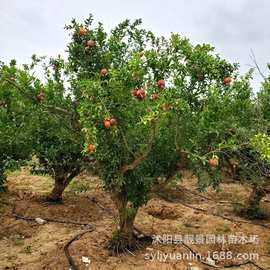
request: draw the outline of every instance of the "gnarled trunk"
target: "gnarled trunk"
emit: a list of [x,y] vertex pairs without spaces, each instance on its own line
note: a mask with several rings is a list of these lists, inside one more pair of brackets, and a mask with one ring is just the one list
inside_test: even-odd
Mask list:
[[265,193],[264,189],[256,186],[253,186],[252,192],[250,194],[248,201],[248,209],[259,209],[260,202],[263,197],[265,194]]
[[6,189],[5,184],[6,178],[5,174],[5,170],[4,166],[2,162],[0,162],[0,192],[3,191],[7,190]]
[[261,218],[263,217],[263,213],[261,211],[260,206],[260,202],[263,197],[264,197],[265,193],[265,192],[264,188],[260,187],[259,187],[256,185],[254,185],[247,202],[247,206],[246,213],[248,217],[252,219]]
[[134,230],[134,223],[137,212],[137,209],[127,207],[119,210],[119,227],[118,232],[119,238],[125,241],[128,248],[134,248],[135,243]]
[[128,249],[129,250],[133,250],[136,246],[136,238],[134,234],[134,223],[135,219],[138,209],[131,206],[128,202],[125,197],[118,194],[117,196],[112,196],[112,198],[115,203],[119,213],[119,225],[112,238],[109,244],[109,248],[114,252],[112,253],[124,252]]
[[54,187],[50,194],[47,198],[50,201],[57,202],[62,201],[62,196],[65,189],[74,177],[78,175],[81,169],[77,168],[72,171],[72,172],[65,174],[56,174],[54,180],[55,180]]
[[67,177],[63,176],[64,177],[55,177],[55,181],[53,189],[48,197],[49,200],[51,201],[55,201],[55,202],[63,200],[62,199],[62,195],[65,189],[68,185],[71,180],[69,181],[67,181]]

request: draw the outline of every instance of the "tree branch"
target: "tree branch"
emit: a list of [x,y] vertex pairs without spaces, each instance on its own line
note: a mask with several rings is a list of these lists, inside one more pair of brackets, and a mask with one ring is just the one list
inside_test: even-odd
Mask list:
[[265,80],[266,78],[262,72],[256,60],[255,54],[254,53],[252,49],[251,50],[251,59],[255,65],[256,68],[263,79]]
[[68,183],[75,177],[80,173],[80,169],[81,168],[77,167],[75,169],[71,171],[71,172],[68,176],[66,180]]
[[133,170],[143,161],[144,161],[152,149],[153,143],[155,138],[156,130],[156,125],[154,122],[153,127],[145,152],[137,156],[133,161],[133,162],[127,165],[122,166],[122,167],[120,170],[122,174],[124,174],[129,171]]
[[123,139],[123,141],[127,151],[134,157],[136,156],[134,154],[128,145],[126,138],[121,128],[119,126],[118,128],[120,133]]
[[[41,105],[45,108],[51,111],[55,111],[69,115],[73,115],[72,113],[62,108],[56,106],[48,105]],[[12,85],[16,88],[23,92],[23,88],[17,84],[12,80],[8,79],[5,79],[5,81],[6,81]],[[25,97],[26,97],[32,101],[33,101],[31,97],[24,93],[23,93]]]

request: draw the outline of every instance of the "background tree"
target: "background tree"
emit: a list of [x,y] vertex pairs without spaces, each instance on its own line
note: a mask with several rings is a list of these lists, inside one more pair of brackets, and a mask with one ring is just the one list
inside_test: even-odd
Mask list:
[[34,133],[35,141],[33,149],[40,163],[44,168],[53,178],[55,182],[53,190],[47,199],[51,201],[61,201],[63,192],[72,179],[77,176],[80,172],[86,168],[89,161],[87,154],[83,156],[83,151],[90,151],[84,144],[84,136],[80,124],[77,101],[76,96],[72,88],[69,87],[68,80],[68,72],[63,59],[59,57],[55,59],[51,58],[48,65],[44,65],[45,75],[45,81],[44,85],[37,96],[37,101],[36,112],[38,115],[38,126]]
[[[35,155],[47,173],[51,175],[55,181],[54,187],[47,199],[51,201],[61,201],[63,191],[73,178],[86,168],[90,160],[81,152],[86,151],[91,152],[84,143],[84,135],[80,126],[79,115],[77,109],[77,100],[72,88],[68,87],[68,71],[63,60],[59,57],[55,59],[51,58],[48,63],[43,57],[39,58],[34,55],[32,58],[32,63],[28,65],[23,65],[22,69],[18,70],[13,62],[10,66],[2,65],[1,79],[2,83],[1,100],[1,116],[3,120],[1,122],[2,146],[2,164],[10,159],[22,159],[31,158],[31,155]],[[40,64],[43,64],[44,75],[41,80],[34,74]]]
[[[256,103],[257,112],[256,115],[257,118],[256,133],[254,136],[250,137],[250,144],[253,151],[249,155],[249,159],[245,167],[248,167],[247,164],[250,165],[250,175],[256,175],[252,179],[252,191],[249,198],[247,202],[247,207],[246,212],[250,218],[256,218],[264,216],[260,208],[260,201],[265,195],[270,193],[270,125],[270,81],[270,76],[263,81],[261,89],[257,94]],[[269,64],[268,66],[269,70],[270,68]],[[246,171],[248,170],[244,168]]]
[[31,76],[23,69],[17,69],[15,60],[12,60],[8,65],[1,62],[0,65],[0,138],[0,190],[4,189],[4,183],[6,179],[5,173],[6,169],[17,167],[24,161],[30,158],[32,151],[33,140],[32,131],[36,128],[35,123],[31,121],[33,119],[31,101],[27,99],[22,99],[21,93],[18,89],[26,88],[33,89],[31,82]]
[[[253,189],[245,205],[243,203],[241,212],[252,218],[257,218],[262,216],[259,206],[261,198],[268,192],[269,174],[269,166],[266,161],[260,153],[260,146],[266,145],[261,135],[267,131],[269,123],[266,112],[269,107],[265,101],[266,99],[265,90],[256,97],[249,83],[253,72],[249,72],[241,79],[235,79],[234,83],[223,93],[212,92],[207,104],[205,104],[199,121],[197,121],[199,135],[194,130],[194,140],[198,140],[199,145],[207,149],[207,144],[210,151],[206,154],[214,157],[208,162],[211,168],[211,162],[216,159],[220,165],[215,167],[215,171],[220,172],[220,168],[229,166],[233,174],[233,178],[245,184],[247,184]],[[199,131],[206,127],[209,131],[209,136]],[[202,158],[202,152],[197,156],[197,160]]]

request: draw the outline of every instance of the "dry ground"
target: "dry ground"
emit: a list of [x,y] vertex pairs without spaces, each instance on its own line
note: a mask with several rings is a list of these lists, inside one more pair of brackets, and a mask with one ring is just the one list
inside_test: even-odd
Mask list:
[[[86,234],[70,245],[70,252],[80,270],[88,269],[95,270],[186,270],[190,269],[194,270],[219,269],[227,269],[220,266],[227,266],[249,260],[238,260],[234,261],[227,259],[215,261],[217,267],[211,267],[195,261],[166,259],[166,261],[161,261],[161,254],[190,254],[187,248],[180,244],[154,244],[130,254],[124,254],[117,257],[111,256],[105,246],[116,226],[117,215],[109,196],[103,191],[98,178],[81,175],[69,186],[64,196],[64,204],[56,205],[49,205],[43,202],[42,197],[52,188],[52,180],[45,176],[30,175],[29,170],[25,169],[14,173],[8,176],[8,193],[0,195],[0,269],[37,270],[41,269],[60,270],[69,269],[69,265],[63,249],[66,243],[74,236],[80,232],[87,230],[87,226],[53,222],[40,225],[36,222],[16,219],[12,213],[25,217],[48,219],[89,224],[94,226],[95,230]],[[220,235],[258,235],[260,244],[210,244],[206,245],[188,244],[192,249],[200,253],[230,251],[235,255],[240,253],[247,255],[258,254],[258,258],[251,258],[258,266],[247,264],[240,267],[230,267],[229,269],[247,270],[258,269],[270,269],[270,202],[266,198],[262,203],[262,207],[267,217],[263,220],[249,221],[236,215],[235,210],[240,202],[244,202],[249,192],[247,187],[228,181],[222,184],[222,189],[218,194],[209,189],[207,193],[199,194],[195,189],[195,180],[187,171],[182,182],[172,189],[163,191],[160,197],[152,198],[147,205],[139,211],[136,221],[137,228],[149,235],[207,235],[211,234]],[[82,255],[90,258],[91,262],[88,266],[82,260]],[[154,254],[160,257],[150,260]]]

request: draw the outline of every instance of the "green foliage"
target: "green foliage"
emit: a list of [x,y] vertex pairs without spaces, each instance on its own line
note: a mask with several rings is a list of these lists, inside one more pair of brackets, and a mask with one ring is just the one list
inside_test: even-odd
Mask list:
[[[87,158],[83,156],[82,152],[84,149],[84,135],[81,129],[80,124],[76,96],[72,87],[69,87],[69,73],[66,62],[60,57],[47,59],[33,56],[33,62],[29,65],[24,66],[29,72],[36,69],[37,65],[42,64],[45,80],[43,84],[37,77],[33,78],[37,89],[34,95],[35,100],[32,105],[36,116],[31,120],[36,123],[36,127],[33,131],[33,136],[35,140],[33,144],[33,153],[38,159],[41,165],[45,171],[54,177],[67,177],[78,174],[83,167],[84,161],[87,161]],[[33,95],[28,89],[25,89],[26,95]],[[42,99],[37,99],[42,94]]]
[[[142,29],[140,19],[132,23],[127,20],[120,24],[108,34],[100,22],[96,28],[92,27],[92,15],[83,25],[79,25],[74,19],[66,28],[71,31],[72,39],[68,46],[70,70],[74,73],[71,82],[80,103],[79,111],[87,142],[96,146],[94,155],[98,162],[101,176],[106,188],[113,193],[123,197],[136,208],[147,201],[149,191],[159,178],[168,178],[177,172],[181,152],[187,153],[191,168],[199,177],[199,185],[201,189],[211,185],[217,189],[219,181],[219,168],[210,168],[207,161],[213,155],[224,149],[237,147],[239,140],[241,128],[250,125],[249,115],[252,115],[251,90],[248,82],[250,75],[244,78],[237,79],[237,65],[229,63],[213,53],[215,48],[205,44],[193,46],[187,39],[175,34],[168,38],[156,37],[152,32]],[[116,119],[117,124],[105,129],[104,125],[105,119]],[[227,76],[234,77],[235,82],[230,86],[224,84],[223,79]],[[136,89],[144,89],[143,97],[134,97]],[[88,39],[95,40],[95,46],[86,49]],[[165,89],[157,86],[158,80],[165,80]],[[86,31],[85,35],[79,36],[79,27],[84,27]],[[101,68],[106,68],[108,72],[104,77],[101,73]],[[156,93],[158,98],[152,99]],[[235,134],[231,136],[230,129]]]
[[15,168],[19,165],[20,162],[30,157],[32,151],[33,139],[33,131],[36,127],[35,122],[31,120],[36,116],[32,116],[32,101],[29,101],[22,93],[23,89],[27,88],[31,91],[34,91],[34,86],[32,83],[32,79],[26,70],[17,68],[14,60],[8,66],[1,62],[0,69],[0,138],[1,136],[0,145],[0,186],[3,186],[5,179],[5,170]]
[[[52,58],[48,61],[43,57],[39,58],[33,54],[32,61],[29,65],[23,65],[23,69],[18,69],[14,60],[9,66],[1,64],[0,107],[1,157],[0,161],[1,165],[1,182],[4,182],[4,172],[8,165],[13,160],[25,160],[35,154],[45,171],[55,177],[71,177],[80,172],[87,158],[82,152],[85,148],[84,141],[84,135],[81,129],[80,124],[76,96],[72,88],[68,86],[68,69],[65,62],[60,56],[56,58]],[[42,65],[44,70],[44,83],[34,75],[37,65]]]
[[[270,94],[269,89],[268,78],[263,83],[260,91],[258,92],[256,97],[248,97],[247,90],[243,89],[242,93],[236,108],[235,114],[237,117],[241,116],[240,121],[235,122],[235,119],[230,120],[235,124],[235,128],[233,130],[233,136],[229,136],[233,139],[234,146],[231,150],[226,150],[223,154],[223,158],[227,160],[234,160],[234,169],[236,174],[235,176],[241,181],[250,183],[253,187],[264,190],[269,184],[269,174],[270,170],[269,161],[269,126],[270,114],[268,113],[269,109],[269,98]],[[250,217],[258,214],[259,205],[256,205],[254,209],[251,209]]]
[[253,147],[254,147],[257,152],[259,152],[263,160],[270,161],[270,137],[265,134],[261,133],[258,133],[260,134],[256,134],[252,139],[251,137],[251,143]]
[[42,164],[52,175],[64,175],[70,173],[73,169],[81,167],[82,161],[82,153],[84,145],[84,137],[81,131],[77,110],[76,103],[72,97],[72,89],[65,89],[65,81],[62,79],[64,70],[64,63],[62,59],[50,59],[50,66],[45,68],[47,80],[45,87],[43,89],[45,96],[44,101],[37,106],[36,111],[38,114],[38,127],[35,131],[36,142],[34,146],[34,152]]

